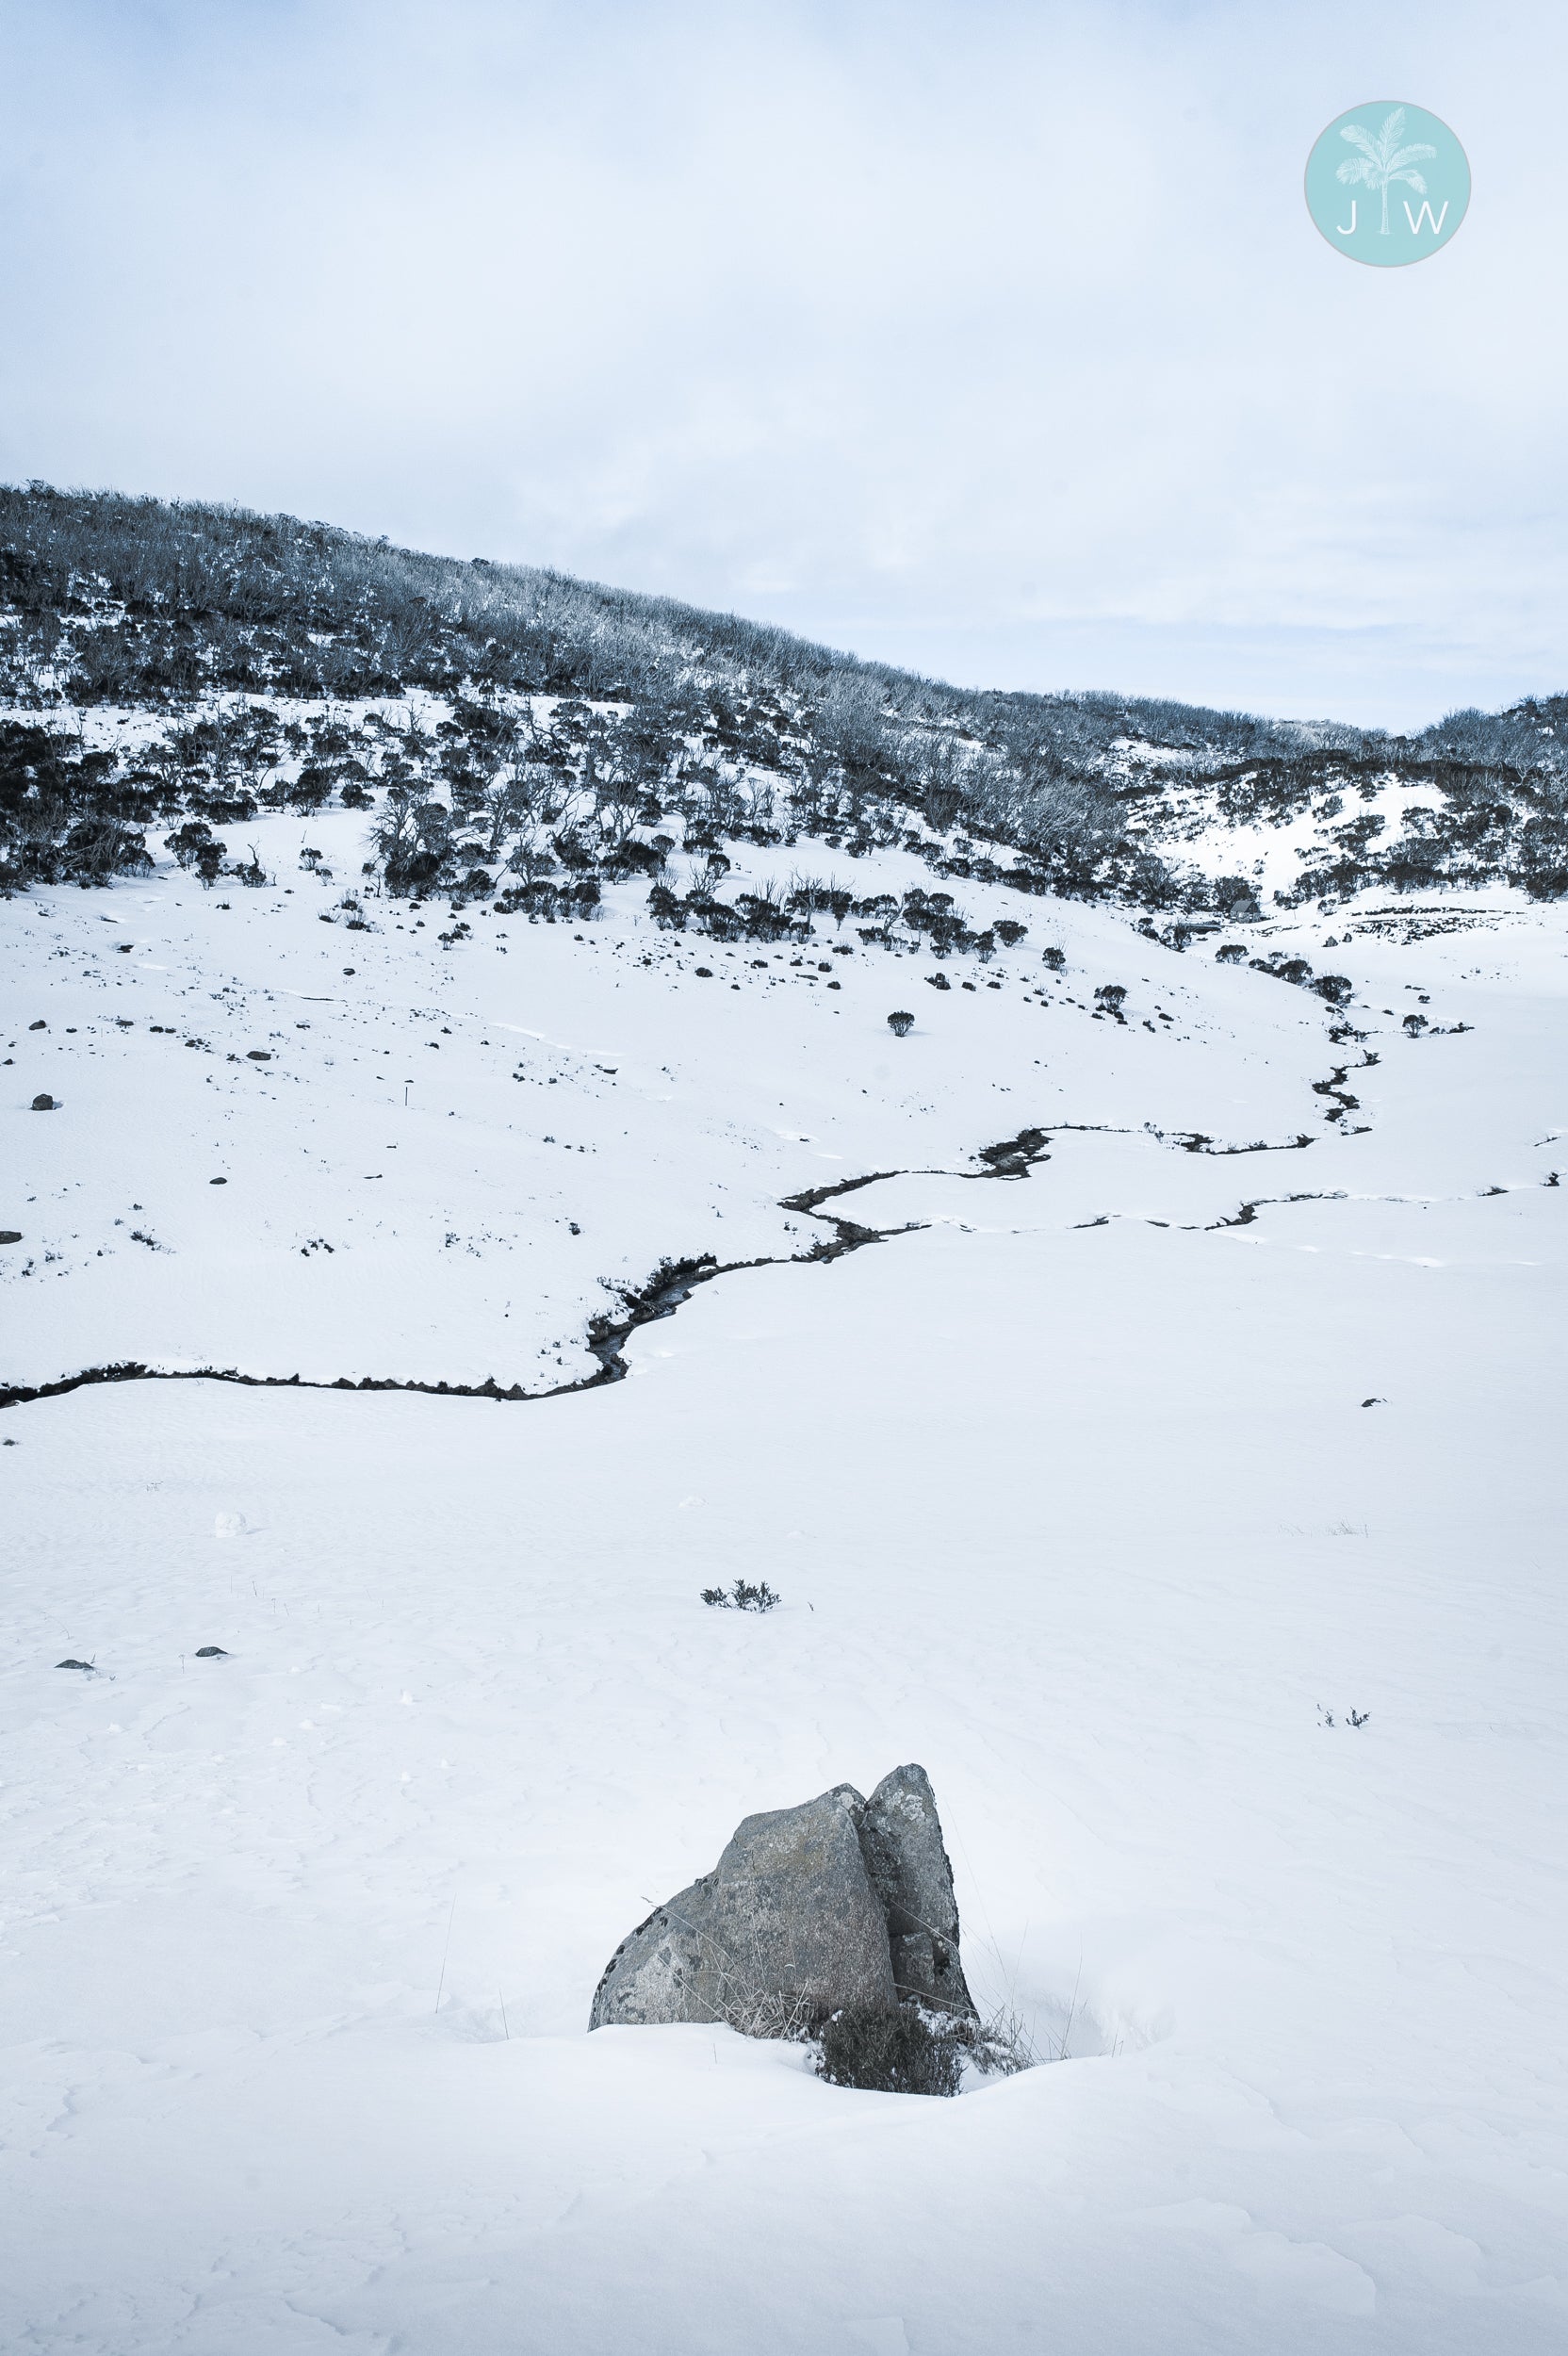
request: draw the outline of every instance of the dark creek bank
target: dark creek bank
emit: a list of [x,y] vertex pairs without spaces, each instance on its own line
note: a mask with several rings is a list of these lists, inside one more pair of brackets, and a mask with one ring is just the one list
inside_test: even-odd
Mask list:
[[[1306,1133],[1278,1143],[1217,1144],[1203,1133],[1122,1130],[1112,1124],[1056,1123],[1052,1131],[1024,1126],[1015,1137],[978,1150],[979,1169],[965,1171],[876,1170],[780,1199],[780,1208],[823,1220],[832,1229],[801,1253],[721,1263],[711,1255],[663,1263],[638,1292],[622,1294],[621,1315],[596,1317],[589,1325],[585,1343],[597,1363],[596,1372],[541,1391],[500,1385],[491,1377],[479,1384],[375,1377],[324,1379],[259,1375],[218,1366],[172,1371],[132,1361],[94,1367],[42,1384],[0,1386],[0,1410],[62,1396],[91,1385],[133,1382],[182,1383],[213,1381],[244,1386],[365,1393],[402,1392],[445,1398],[481,1399],[501,1403],[529,1403],[594,1390],[625,1378],[629,1370],[623,1350],[629,1336],[644,1326],[671,1316],[700,1287],[724,1275],[764,1267],[824,1265],[854,1252],[917,1230],[923,1221],[890,1229],[868,1227],[821,1206],[873,1186],[900,1176],[946,1176],[977,1182],[1023,1180],[1037,1164],[1047,1161],[1053,1134],[1136,1134],[1190,1153],[1220,1156],[1302,1150],[1315,1141]],[[1220,1227],[1248,1224],[1257,1206],[1244,1203],[1237,1218],[1214,1222]],[[1346,1075],[1342,1068],[1318,1091],[1336,1093]],[[1348,1105],[1339,1104],[1326,1118],[1337,1121]]]

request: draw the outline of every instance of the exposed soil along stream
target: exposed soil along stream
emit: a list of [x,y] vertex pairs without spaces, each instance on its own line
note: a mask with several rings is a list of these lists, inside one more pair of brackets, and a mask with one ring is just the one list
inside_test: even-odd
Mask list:
[[1206,1223],[1205,1232],[1253,1225],[1259,1209],[1278,1204],[1291,1204],[1312,1201],[1342,1201],[1349,1199],[1344,1189],[1324,1193],[1310,1191],[1292,1193],[1284,1196],[1250,1199],[1243,1203],[1234,1215]]
[[[1350,1066],[1343,1065],[1335,1068],[1328,1079],[1313,1084],[1314,1092],[1331,1101],[1332,1108],[1324,1116],[1327,1121],[1336,1123],[1342,1121],[1348,1113],[1361,1108],[1359,1098],[1346,1088],[1345,1084]],[[1380,1059],[1376,1054],[1366,1053],[1362,1057],[1359,1070],[1377,1066]],[[1367,1134],[1367,1124],[1359,1124],[1341,1133],[1347,1135]]]
[[[670,1317],[700,1287],[724,1275],[764,1267],[824,1265],[853,1252],[922,1229],[923,1220],[890,1228],[874,1228],[823,1209],[824,1205],[885,1181],[915,1176],[1004,1182],[1021,1180],[1048,1158],[1053,1135],[1115,1135],[1142,1137],[1191,1153],[1223,1156],[1301,1150],[1316,1141],[1305,1133],[1285,1141],[1220,1145],[1202,1133],[1122,1128],[1114,1124],[1056,1123],[1052,1131],[1025,1125],[1014,1137],[977,1150],[978,1169],[959,1171],[925,1169],[873,1171],[780,1198],[779,1207],[824,1222],[832,1232],[816,1237],[807,1252],[725,1263],[708,1255],[662,1265],[640,1290],[622,1295],[622,1313],[592,1319],[584,1340],[597,1363],[596,1372],[540,1391],[498,1384],[492,1376],[479,1384],[374,1377],[323,1379],[243,1373],[235,1368],[162,1369],[133,1361],[89,1368],[46,1383],[0,1387],[0,1410],[57,1397],[95,1384],[132,1382],[220,1382],[244,1386],[372,1393],[397,1391],[446,1398],[482,1399],[500,1403],[530,1403],[597,1389],[626,1377],[625,1343],[641,1327]],[[1349,1067],[1341,1066],[1314,1091],[1336,1099],[1327,1120],[1337,1122],[1359,1103],[1342,1088]],[[1293,1195],[1242,1203],[1234,1217],[1212,1222],[1216,1227],[1248,1226],[1264,1202],[1315,1199]],[[1078,1224],[1092,1227],[1110,1223],[1108,1215]],[[1368,1054],[1363,1065],[1380,1060]]]

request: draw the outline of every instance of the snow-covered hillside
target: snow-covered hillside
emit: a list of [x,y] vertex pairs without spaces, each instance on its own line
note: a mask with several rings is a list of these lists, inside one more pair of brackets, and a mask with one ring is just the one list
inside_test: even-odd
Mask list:
[[[1564,915],[1503,890],[1300,913],[1167,948],[1136,910],[950,877],[972,947],[889,946],[820,914],[811,939],[723,940],[654,923],[645,884],[613,884],[576,924],[392,899],[363,875],[368,813],[336,808],[248,824],[267,886],[203,885],[168,859],[106,892],[50,885],[6,902],[0,1386],[24,1395],[123,1364],[252,1379],[90,1383],[0,1413],[7,1583],[2,2338],[8,2347],[130,2356],[351,2349],[379,2356],[851,2356],[1547,2351],[1565,2331],[1563,1616],[1557,1463],[1564,1271]],[[976,1995],[1022,2015],[1041,2066],[947,2103],[826,2087],[801,2049],[692,2027],[585,2032],[593,1985],[627,1928],[710,1861],[738,1819],[918,1759],[940,1795]],[[732,897],[813,868],[868,899],[932,882],[916,851],[730,843]],[[617,1345],[603,1338],[664,1268],[731,1268]],[[704,1610],[701,1588],[765,1577],[784,1599],[766,1618]],[[1252,967],[1250,957],[1344,974],[1342,1005]]]
[[594,905],[601,881],[642,877],[668,926],[765,940],[810,899],[719,902],[712,868],[672,889],[668,854],[681,848],[726,860],[732,843],[913,850],[942,878],[1001,880],[1158,910],[1164,935],[1342,904],[1359,893],[1504,886],[1547,901],[1568,893],[1568,697],[1530,698],[1498,713],[1457,711],[1408,739],[1331,721],[1292,721],[1106,693],[1015,694],[958,689],[742,620],[531,568],[433,557],[292,517],[0,484],[0,891],[144,872],[149,849],[175,839],[185,866],[206,876],[244,871],[214,831],[285,808],[309,812],[383,793],[375,861],[391,887],[556,914]]

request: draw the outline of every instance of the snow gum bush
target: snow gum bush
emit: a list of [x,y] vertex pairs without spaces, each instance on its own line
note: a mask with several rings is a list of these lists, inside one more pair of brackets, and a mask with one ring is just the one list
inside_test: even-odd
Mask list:
[[34,882],[107,884],[116,875],[144,872],[150,864],[142,828],[158,807],[155,795],[115,777],[116,761],[112,754],[81,751],[70,737],[29,723],[0,724],[0,892]]
[[226,844],[213,837],[210,826],[203,820],[190,820],[166,839],[166,847],[172,853],[181,868],[196,872],[204,886],[210,886],[221,871],[226,855]]

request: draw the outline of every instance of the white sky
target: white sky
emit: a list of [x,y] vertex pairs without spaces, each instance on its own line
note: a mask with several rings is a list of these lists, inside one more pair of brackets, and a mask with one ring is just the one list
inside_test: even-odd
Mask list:
[[[743,612],[964,681],[1020,687],[1099,686],[1396,725],[1568,684],[1563,225],[1568,11],[1544,5],[1255,0],[1250,6],[771,0],[771,5],[237,0],[0,0],[0,476],[215,498],[327,518],[426,548],[528,561]],[[1443,115],[1468,148],[1477,191],[1460,237],[1421,268],[1377,272],[1336,257],[1306,219],[1300,175],[1315,133],[1348,106],[1402,96]]]

